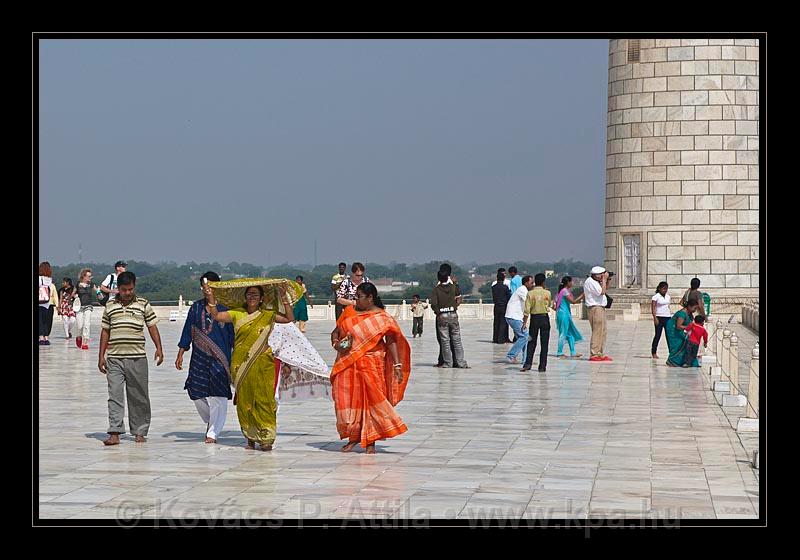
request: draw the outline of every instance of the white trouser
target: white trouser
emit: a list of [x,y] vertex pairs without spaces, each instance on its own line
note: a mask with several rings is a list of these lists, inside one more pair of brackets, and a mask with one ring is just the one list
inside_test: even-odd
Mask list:
[[76,321],[76,317],[62,315],[62,320],[64,328],[65,335],[68,339],[71,334],[72,328]]
[[202,419],[208,426],[206,437],[216,439],[221,432],[226,419],[228,400],[226,397],[208,397],[198,399],[193,401]]
[[78,311],[76,315],[78,332],[87,345],[90,338],[90,329],[92,314],[92,306],[83,306],[80,311]]

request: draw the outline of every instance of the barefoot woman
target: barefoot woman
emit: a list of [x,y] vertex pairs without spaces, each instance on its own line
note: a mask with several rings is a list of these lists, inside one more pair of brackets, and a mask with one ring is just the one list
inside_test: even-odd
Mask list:
[[[216,321],[234,324],[235,338],[231,361],[231,375],[235,390],[234,402],[242,432],[247,439],[247,449],[254,449],[257,442],[263,451],[270,451],[276,438],[277,404],[275,397],[276,375],[276,361],[269,343],[269,338],[275,324],[293,323],[292,305],[302,295],[302,290],[296,283],[281,279],[239,279],[234,281],[210,282],[204,288],[208,312]],[[218,311],[216,306],[218,298],[222,304],[231,308],[227,311]],[[282,308],[286,314],[278,312]]]
[[332,392],[335,405],[337,428],[341,439],[350,440],[341,450],[347,453],[360,443],[369,455],[375,453],[375,441],[397,436],[408,430],[394,408],[402,399],[410,374],[410,347],[395,319],[387,313],[373,284],[365,282],[357,286],[355,305],[347,307],[341,315],[331,336],[331,342],[338,355],[331,374]]

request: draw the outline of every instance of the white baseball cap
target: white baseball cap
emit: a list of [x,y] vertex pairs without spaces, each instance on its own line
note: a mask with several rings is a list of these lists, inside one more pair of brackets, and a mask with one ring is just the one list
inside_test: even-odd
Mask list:
[[596,266],[591,269],[591,274],[601,274],[607,271],[606,270],[606,269],[600,266]]

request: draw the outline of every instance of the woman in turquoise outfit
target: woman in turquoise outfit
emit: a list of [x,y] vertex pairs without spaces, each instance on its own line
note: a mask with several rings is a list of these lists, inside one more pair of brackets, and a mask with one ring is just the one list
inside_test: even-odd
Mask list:
[[305,333],[305,324],[308,320],[308,304],[313,308],[313,304],[310,302],[310,298],[307,293],[307,287],[305,286],[303,277],[299,275],[296,278],[296,282],[303,288],[303,296],[298,300],[293,309],[295,322],[302,333]]
[[578,358],[582,355],[575,352],[575,343],[583,340],[582,336],[573,322],[570,306],[572,304],[580,303],[584,297],[583,293],[576,298],[572,296],[573,279],[569,276],[564,276],[561,281],[556,299],[553,306],[556,310],[556,322],[559,333],[557,356],[563,358],[567,358],[563,351],[565,342],[568,343],[570,350],[570,358]]
[[[698,300],[694,298],[690,298],[686,302],[683,308],[676,312],[668,322],[664,330],[666,337],[669,350],[669,356],[665,365],[672,367],[681,367],[684,362],[684,357],[687,347],[688,336],[686,331],[690,329],[693,321],[693,315],[699,305]],[[699,367],[699,362],[696,357],[691,366],[694,367]]]

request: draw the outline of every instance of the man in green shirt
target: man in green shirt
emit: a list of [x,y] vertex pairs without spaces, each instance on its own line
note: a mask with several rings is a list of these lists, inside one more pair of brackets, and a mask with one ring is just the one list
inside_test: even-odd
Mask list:
[[529,371],[532,366],[533,357],[537,344],[537,335],[541,340],[541,345],[538,372],[546,372],[548,345],[549,347],[550,324],[548,312],[551,304],[551,294],[545,287],[546,276],[542,273],[537,273],[534,278],[534,288],[528,292],[525,305],[522,331],[526,330],[530,316],[531,324],[529,332],[530,337],[527,348],[525,361],[521,371]]
[[119,275],[117,282],[118,294],[106,306],[103,314],[98,369],[107,376],[108,387],[109,437],[103,443],[107,445],[116,445],[120,443],[119,435],[125,432],[124,425],[125,395],[127,399],[130,432],[138,443],[144,442],[149,428],[151,417],[148,383],[148,368],[145,346],[144,330],[146,326],[156,347],[156,365],[161,365],[164,359],[160,335],[156,324],[158,320],[147,299],[137,297],[135,291],[135,274],[126,271]]

